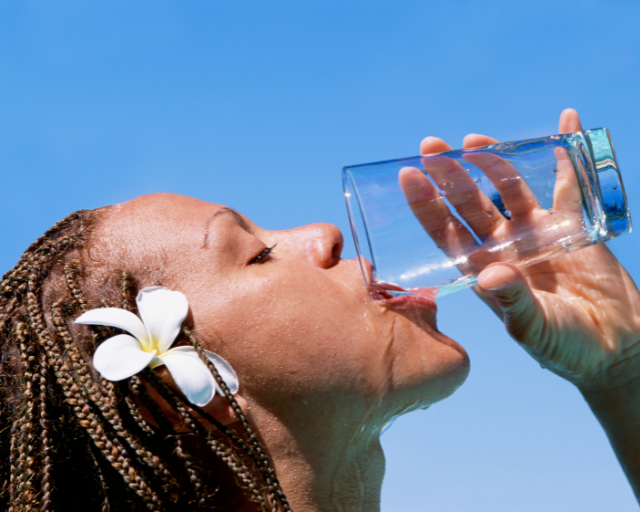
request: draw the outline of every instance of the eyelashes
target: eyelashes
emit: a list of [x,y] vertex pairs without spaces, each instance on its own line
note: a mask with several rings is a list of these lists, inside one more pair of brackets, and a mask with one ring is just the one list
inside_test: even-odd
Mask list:
[[271,252],[274,248],[275,248],[276,244],[272,245],[274,246],[268,247],[263,250],[255,257],[248,263],[252,264],[259,263],[264,263],[264,262],[269,260]]

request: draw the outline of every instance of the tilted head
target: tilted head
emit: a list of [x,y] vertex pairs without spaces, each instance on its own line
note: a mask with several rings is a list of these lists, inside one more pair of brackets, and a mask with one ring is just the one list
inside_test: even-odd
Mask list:
[[[427,406],[451,393],[464,379],[469,368],[464,350],[436,330],[434,309],[423,304],[384,305],[372,299],[362,282],[357,260],[341,260],[342,236],[334,225],[314,224],[286,231],[264,230],[230,208],[176,195],[158,194],[99,210],[73,213],[32,246],[2,282],[0,305],[4,435],[0,439],[5,454],[2,472],[11,482],[4,499],[16,503],[49,503],[73,495],[99,506],[107,498],[115,511],[130,499],[130,510],[192,510],[197,502],[206,503],[216,487],[240,489],[259,507],[285,503],[266,453],[272,454],[279,477],[293,468],[283,454],[298,450],[312,457],[317,446],[330,447],[347,443],[356,431],[375,437],[386,422],[406,410]],[[134,296],[142,288],[159,285],[184,293],[190,310],[179,344],[194,344],[224,356],[240,375],[240,397],[226,396],[233,412],[219,402],[207,410],[217,416],[198,423],[190,418],[189,404],[181,403],[167,373],[148,370],[119,384],[102,380],[90,364],[94,346],[115,332],[73,324],[83,310],[107,305],[135,310]],[[244,503],[236,492],[218,492],[219,503],[232,510]],[[251,407],[250,418],[267,449],[257,443],[241,410],[245,399]],[[194,449],[201,455],[205,447],[212,453],[200,460],[192,458]]]

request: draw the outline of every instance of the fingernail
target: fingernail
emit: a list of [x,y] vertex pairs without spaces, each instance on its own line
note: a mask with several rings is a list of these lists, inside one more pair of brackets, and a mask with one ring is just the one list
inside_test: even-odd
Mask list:
[[[493,292],[499,292],[505,290],[508,286],[508,280],[503,279],[501,280],[497,275],[500,271],[489,268],[483,271],[482,280],[484,284],[480,285],[487,290]],[[493,280],[496,280],[496,282],[492,283]]]

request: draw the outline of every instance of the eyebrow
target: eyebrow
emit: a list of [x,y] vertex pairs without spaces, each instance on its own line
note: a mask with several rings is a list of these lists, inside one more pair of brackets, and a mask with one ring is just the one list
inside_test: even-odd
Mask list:
[[252,233],[250,228],[244,219],[239,213],[232,209],[227,207],[223,207],[208,218],[205,224],[203,246],[203,248],[207,248],[209,235],[210,227],[211,222],[217,218],[222,215],[226,215],[230,216],[239,227],[248,233]]

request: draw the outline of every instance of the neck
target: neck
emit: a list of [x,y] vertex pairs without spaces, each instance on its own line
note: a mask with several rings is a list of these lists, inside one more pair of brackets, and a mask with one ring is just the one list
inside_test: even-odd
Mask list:
[[284,492],[294,512],[379,512],[380,494],[384,472],[384,457],[379,441],[379,423],[372,418],[368,421],[353,422],[342,418],[338,423],[333,416],[331,421],[319,421],[316,410],[309,415],[309,422],[299,417],[285,424],[266,409],[255,407],[252,411],[252,417],[265,442]]

